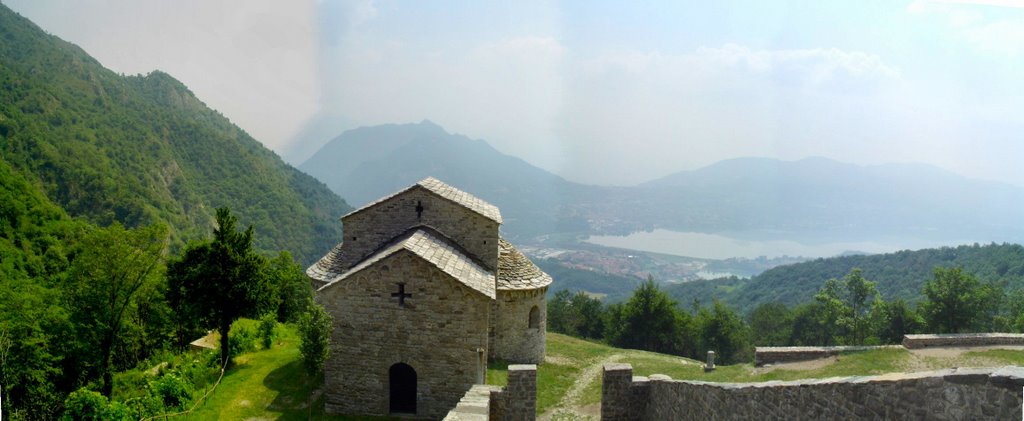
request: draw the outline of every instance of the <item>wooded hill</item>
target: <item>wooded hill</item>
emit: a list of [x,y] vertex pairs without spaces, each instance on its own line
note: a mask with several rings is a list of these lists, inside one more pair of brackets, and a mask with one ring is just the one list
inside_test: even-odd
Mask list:
[[745,313],[762,303],[778,302],[791,306],[812,301],[814,296],[827,279],[839,279],[855,268],[861,268],[866,279],[877,282],[878,291],[886,301],[901,298],[912,302],[921,299],[921,288],[924,282],[932,278],[934,267],[959,267],[976,276],[982,282],[991,282],[1010,290],[1024,288],[1024,246],[1016,244],[999,244],[979,245],[975,244],[874,255],[860,255],[826,258],[795,264],[776,267],[750,279],[728,278],[699,281],[670,285],[665,288],[670,296],[685,305],[697,300],[704,303],[717,299]]
[[219,113],[210,109],[172,76],[156,71],[144,76],[125,76],[114,73],[76,46],[51,35],[0,4],[0,153],[10,166],[70,215],[104,226],[116,221],[130,227],[162,222],[170,226],[175,246],[210,231],[216,207],[231,207],[242,225],[255,224],[259,249],[291,251],[297,259],[308,264],[342,239],[338,218],[352,208],[320,182],[290,166]]

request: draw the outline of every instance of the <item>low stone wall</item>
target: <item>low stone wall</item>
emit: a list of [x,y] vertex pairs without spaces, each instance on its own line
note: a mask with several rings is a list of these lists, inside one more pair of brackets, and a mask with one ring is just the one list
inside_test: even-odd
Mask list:
[[604,421],[642,420],[770,419],[923,419],[946,420],[977,419],[1016,419],[1022,415],[1022,388],[1024,384],[1024,368],[1014,367],[976,369],[953,369],[919,373],[900,373],[876,376],[835,378],[798,381],[736,384],[673,380],[664,375],[653,375],[649,378],[633,377],[631,366],[624,364],[605,365],[601,414]]
[[818,347],[755,347],[755,365],[758,366],[781,363],[802,361],[818,359],[836,355],[843,352],[861,351],[874,349],[900,347],[899,345],[887,345],[883,346],[840,346]]
[[508,383],[505,388],[489,385],[474,385],[460,400],[456,407],[451,410],[443,420],[448,421],[484,421],[488,420],[503,421],[534,421],[536,417],[536,365],[509,365],[508,370]]
[[450,411],[444,419],[444,421],[488,421],[491,409],[490,405],[491,395],[494,392],[500,392],[501,388],[496,386],[479,384],[473,386],[460,400],[456,407]]
[[914,349],[939,346],[960,346],[964,347],[973,346],[1010,345],[1024,346],[1024,334],[1002,333],[968,333],[964,334],[912,334],[904,335],[903,346],[909,349]]

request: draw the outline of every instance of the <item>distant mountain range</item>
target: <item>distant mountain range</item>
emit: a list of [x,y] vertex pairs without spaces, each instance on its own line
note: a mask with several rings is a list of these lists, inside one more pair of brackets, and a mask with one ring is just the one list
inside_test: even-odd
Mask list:
[[121,76],[107,69],[81,49],[47,33],[23,17],[0,4],[0,156],[12,170],[71,216],[102,226],[116,221],[129,226],[165,223],[171,227],[173,244],[179,246],[190,239],[210,235],[215,207],[229,206],[242,224],[255,224],[256,245],[265,251],[290,250],[300,261],[312,262],[342,239],[338,218],[352,208],[315,179],[290,166],[219,113],[207,107],[176,79],[158,70],[144,76]]
[[542,235],[547,233],[587,231],[587,220],[576,217],[564,205],[577,202],[580,195],[599,193],[602,189],[573,183],[531,165],[521,159],[500,153],[484,141],[451,134],[432,122],[424,121],[418,124],[386,125],[350,130],[330,141],[298,168],[322,181],[337,194],[358,206],[399,190],[431,175],[499,206],[505,223],[504,228],[512,237]]
[[736,158],[691,171],[683,171],[633,187],[605,187],[576,184],[492,148],[484,141],[450,134],[428,120],[417,124],[389,125],[361,128],[344,132],[298,167],[324,182],[334,191],[357,206],[409,185],[427,176],[434,176],[499,205],[506,219],[504,229],[514,237],[527,238],[563,234],[623,234],[656,228],[714,233],[739,233],[750,236],[817,239],[822,238],[870,239],[879,236],[927,238],[945,240],[1024,241],[1024,227],[1019,223],[1024,207],[1024,189],[995,182],[972,180],[932,166],[920,164],[853,165],[823,158],[784,161],[764,158]]
[[976,276],[981,282],[990,282],[1009,291],[1024,288],[1024,246],[1017,244],[997,244],[979,245],[975,244],[872,255],[834,257],[775,267],[749,279],[731,278],[704,280],[668,285],[665,291],[680,303],[687,304],[696,301],[708,303],[714,298],[746,313],[761,304],[776,302],[792,306],[813,301],[814,296],[827,280],[833,278],[840,279],[855,268],[861,269],[868,280],[876,282],[878,291],[887,302],[899,298],[915,303],[923,297],[921,290],[924,282],[932,278],[934,267],[959,267]]

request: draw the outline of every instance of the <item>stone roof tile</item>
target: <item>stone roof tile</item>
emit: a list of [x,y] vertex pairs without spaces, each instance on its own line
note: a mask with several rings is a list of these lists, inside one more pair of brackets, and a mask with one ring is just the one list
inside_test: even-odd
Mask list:
[[525,290],[546,287],[552,283],[552,278],[540,269],[510,243],[503,239],[499,239],[499,251],[497,285],[497,290]]
[[407,188],[393,194],[381,198],[375,201],[361,207],[343,216],[343,220],[347,216],[361,212],[378,204],[418,187],[423,188],[443,198],[483,216],[498,223],[502,223],[502,218],[499,209],[494,205],[432,177],[428,177]]
[[[495,291],[494,274],[479,265],[452,245],[449,241],[441,235],[424,228],[419,228],[399,237],[390,244],[371,255],[344,273],[333,277],[323,286],[318,290],[324,290],[349,277],[402,250],[407,250],[418,256],[454,278],[458,281],[490,298],[495,298]],[[308,268],[307,273],[313,271],[319,264]]]

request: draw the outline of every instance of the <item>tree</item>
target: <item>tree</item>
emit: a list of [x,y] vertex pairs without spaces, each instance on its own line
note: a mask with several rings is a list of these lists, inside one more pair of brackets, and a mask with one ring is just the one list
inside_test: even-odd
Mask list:
[[[749,343],[746,328],[741,318],[734,311],[715,299],[711,308],[701,308],[696,317],[697,335],[700,339],[702,347],[697,352],[714,350],[717,356],[723,364],[734,363],[743,359],[750,355]],[[700,358],[700,354],[694,357]]]
[[273,305],[272,289],[264,274],[267,261],[253,250],[253,228],[251,224],[244,233],[235,231],[236,218],[225,207],[216,210],[216,227],[212,241],[188,244],[180,257],[173,260],[168,264],[168,298],[174,308],[197,319],[199,323],[215,328],[220,332],[221,363],[226,364],[231,360],[228,338],[231,324],[240,317],[255,317],[267,310]]
[[316,378],[322,372],[324,364],[329,356],[331,332],[333,327],[333,319],[322,306],[314,304],[309,307],[308,311],[301,316],[299,321],[300,345],[300,350],[303,360],[303,364],[310,377]]
[[296,264],[288,251],[281,251],[277,256],[270,260],[267,272],[268,282],[273,286],[278,304],[276,311],[277,320],[283,323],[290,322],[296,322],[312,303],[313,293],[309,279],[305,274],[300,265]]
[[870,326],[868,314],[874,301],[878,300],[879,295],[875,286],[875,282],[868,281],[863,277],[860,269],[855,268],[843,278],[843,285],[845,289],[845,303],[848,308],[845,318],[839,320],[848,327],[851,334],[853,343],[857,345],[863,345]]
[[975,328],[981,317],[988,309],[992,302],[991,298],[995,293],[995,289],[990,285],[980,283],[975,276],[967,272],[963,272],[961,268],[949,268],[935,267],[933,278],[924,284],[922,291],[927,298],[921,305],[922,314],[929,329],[936,333],[959,333]]
[[609,324],[615,330],[611,337],[611,342],[618,346],[667,353],[678,352],[682,332],[679,312],[675,307],[676,303],[664,292],[659,289],[651,276],[636,289],[630,299],[618,309],[612,312],[613,321]]
[[573,323],[568,319],[571,318],[569,304],[571,297],[571,292],[568,290],[560,290],[548,301],[547,312],[548,317],[547,326],[550,331],[571,335],[577,334],[573,329]]
[[168,230],[165,226],[159,225],[129,230],[114,222],[110,227],[95,229],[81,240],[79,253],[72,265],[69,277],[68,304],[79,331],[83,354],[95,352],[97,370],[102,379],[101,393],[105,396],[110,396],[113,386],[111,368],[113,349],[123,328],[125,317],[140,291],[154,284],[163,260],[168,238]]
[[761,304],[749,314],[749,323],[751,335],[751,341],[754,345],[763,346],[788,346],[793,326],[793,312],[784,304],[775,302]]
[[872,310],[872,318],[875,319],[876,331],[875,333],[883,343],[896,344],[901,342],[905,334],[919,332],[924,325],[919,315],[911,309],[909,305],[902,299],[897,299],[888,303],[878,300]]
[[834,345],[837,337],[842,336],[840,328],[844,326],[840,322],[844,317],[848,317],[849,308],[843,301],[841,297],[841,286],[838,280],[833,278],[828,280],[815,296],[816,305],[807,308],[813,314],[816,327],[815,331],[819,333],[820,337],[817,344],[812,345],[827,346]]

